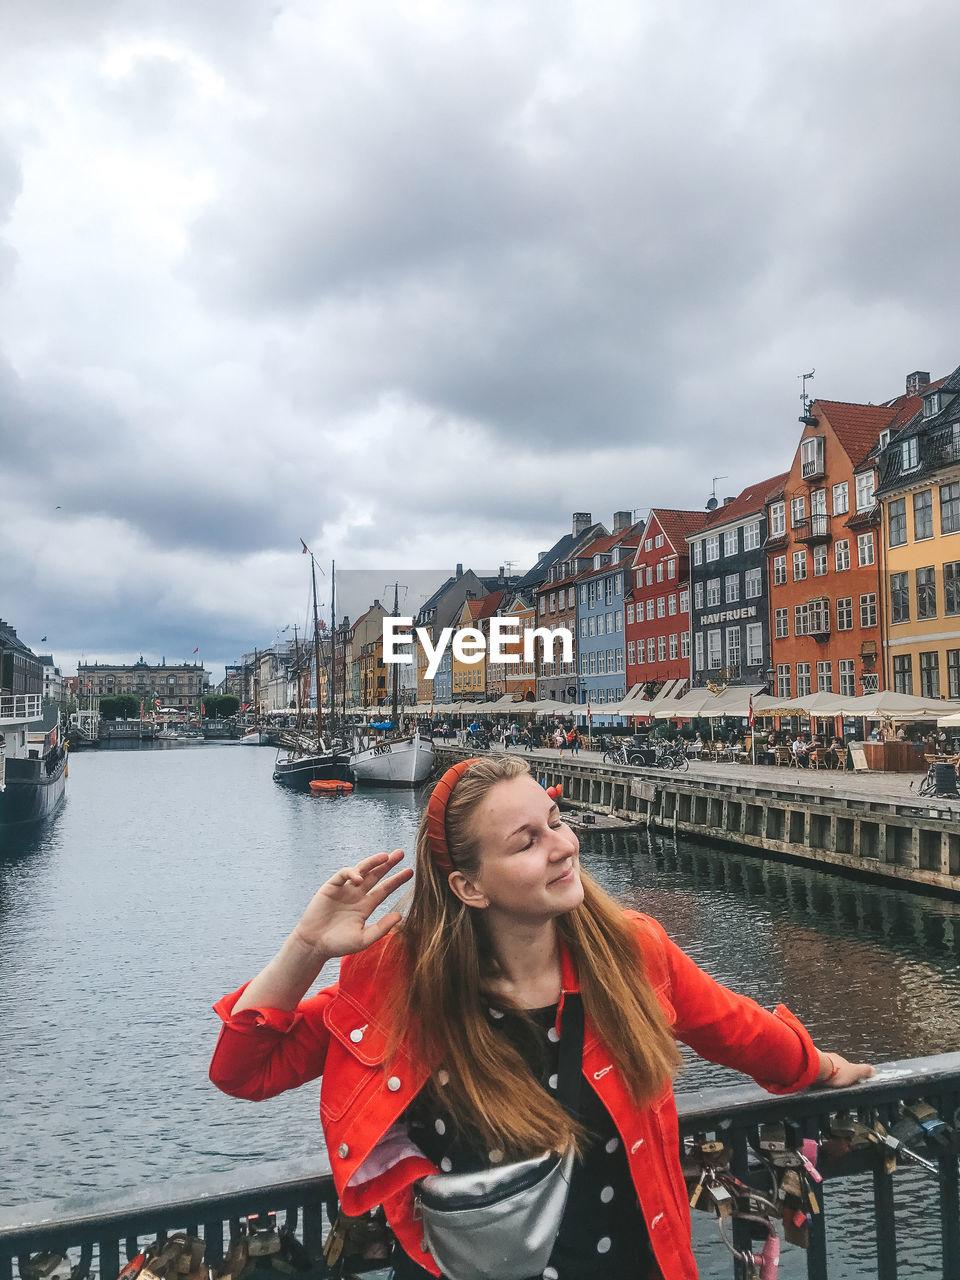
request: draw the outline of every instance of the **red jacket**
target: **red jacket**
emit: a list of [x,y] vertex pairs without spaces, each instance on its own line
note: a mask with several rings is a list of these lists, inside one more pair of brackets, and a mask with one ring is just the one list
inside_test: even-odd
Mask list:
[[[343,960],[339,983],[301,1002],[295,1011],[249,1008],[232,1017],[232,1010],[244,987],[213,1006],[224,1022],[210,1068],[210,1079],[226,1093],[256,1101],[322,1076],[319,1113],[343,1211],[354,1216],[382,1203],[401,1245],[422,1266],[439,1276],[413,1215],[413,1183],[437,1168],[405,1143],[401,1128],[391,1130],[428,1079],[429,1065],[414,1057],[408,1040],[402,1041],[393,1060],[383,1062],[389,1019],[373,961],[381,947],[401,948],[389,935],[369,951]],[[647,973],[677,1037],[707,1059],[744,1071],[770,1092],[785,1093],[808,1087],[818,1075],[819,1056],[807,1031],[783,1005],[772,1014],[715,982],[673,943],[655,920],[629,911],[637,929]],[[671,1085],[651,1104],[637,1110],[588,1017],[585,1029],[583,1072],[610,1113],[622,1137],[657,1261],[665,1280],[695,1280],[697,1273],[691,1246],[688,1200],[680,1165],[677,1113]],[[578,992],[580,987],[569,955],[563,950],[562,992]]]

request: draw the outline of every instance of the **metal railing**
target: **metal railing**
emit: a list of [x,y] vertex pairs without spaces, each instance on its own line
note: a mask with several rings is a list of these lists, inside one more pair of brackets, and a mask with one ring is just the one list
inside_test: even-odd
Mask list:
[[[29,1257],[45,1251],[69,1257],[76,1280],[94,1272],[102,1280],[115,1280],[124,1264],[155,1238],[179,1229],[204,1238],[207,1262],[215,1267],[249,1215],[271,1212],[284,1215],[286,1228],[295,1234],[315,1263],[308,1275],[330,1276],[320,1252],[336,1204],[336,1194],[325,1153],[314,1159],[261,1166],[259,1181],[238,1187],[232,1179],[198,1178],[180,1180],[163,1193],[126,1193],[124,1209],[116,1208],[116,1198],[77,1198],[0,1211],[0,1280],[20,1278]],[[754,1155],[760,1126],[779,1123],[799,1138],[816,1138],[829,1133],[841,1109],[869,1123],[878,1120],[889,1128],[899,1114],[900,1105],[924,1100],[952,1125],[960,1102],[960,1052],[884,1064],[873,1079],[841,1091],[823,1089],[776,1097],[753,1085],[712,1088],[677,1096],[681,1136],[702,1138],[714,1135],[732,1151],[731,1171],[746,1184],[769,1190],[769,1173]],[[883,1147],[871,1145],[821,1168],[824,1180],[811,1186],[819,1211],[811,1216],[806,1260],[807,1280],[848,1280],[841,1270],[828,1270],[827,1233],[831,1201],[829,1185],[835,1178],[872,1177],[873,1240],[858,1239],[870,1275],[882,1280],[897,1280],[898,1229],[912,1228],[895,1214],[897,1174],[886,1171]],[[943,1146],[910,1142],[936,1167],[929,1175],[931,1196],[938,1197],[939,1241],[923,1236],[925,1276],[954,1280],[960,1275],[960,1188],[956,1142]],[[383,1271],[383,1262],[350,1265],[352,1270]],[[736,1222],[732,1237],[743,1247],[744,1225]],[[744,1264],[731,1260],[731,1273],[742,1280]],[[900,1236],[905,1247],[915,1250],[917,1241]]]
[[6,694],[0,696],[0,722],[20,722],[42,719],[41,694]]

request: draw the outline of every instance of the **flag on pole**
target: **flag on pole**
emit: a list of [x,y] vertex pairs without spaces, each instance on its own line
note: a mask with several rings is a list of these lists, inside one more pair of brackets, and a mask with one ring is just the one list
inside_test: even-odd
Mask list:
[[751,693],[749,700],[749,704],[748,721],[750,729],[753,730],[754,724],[753,695]]
[[199,651],[199,647],[198,647],[194,649],[193,652],[194,655],[198,653]]
[[145,700],[141,699],[140,704],[140,719],[142,720],[144,716],[144,701]]
[[47,637],[45,634],[41,639],[41,643],[45,642],[47,641]]
[[302,554],[308,554],[309,550],[306,544],[302,538],[300,538],[302,549]]
[[205,716],[206,712],[205,708],[205,704],[202,700],[201,703],[201,716]]
[[592,716],[591,705],[589,701],[586,705],[586,712],[588,720],[592,722]]
[[155,696],[154,702],[156,712],[161,710],[161,704],[159,698]]

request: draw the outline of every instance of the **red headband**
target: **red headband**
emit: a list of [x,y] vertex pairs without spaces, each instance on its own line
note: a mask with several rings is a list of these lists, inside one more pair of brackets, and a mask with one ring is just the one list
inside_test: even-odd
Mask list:
[[470,765],[476,762],[478,758],[472,758],[459,762],[447,770],[435,785],[428,804],[427,813],[427,828],[430,847],[435,865],[444,875],[449,875],[454,869],[448,851],[445,828],[445,814],[447,804],[454,788]]

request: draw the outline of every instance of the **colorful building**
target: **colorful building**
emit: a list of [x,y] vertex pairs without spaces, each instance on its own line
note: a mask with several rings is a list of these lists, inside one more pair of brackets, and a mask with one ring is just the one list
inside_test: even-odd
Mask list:
[[589,566],[576,577],[575,588],[577,596],[576,635],[578,666],[578,700],[596,724],[610,723],[610,718],[603,714],[603,705],[620,702],[626,694],[626,671],[624,617],[625,590],[628,586],[633,556],[644,534],[644,522],[630,523],[631,512],[616,512],[614,520],[614,533],[585,549],[582,559],[589,558]]
[[690,673],[690,564],[688,540],[701,530],[708,512],[658,508],[650,511],[642,540],[632,560],[625,599],[626,675],[628,690],[639,684],[658,685],[670,679],[688,680]]
[[766,557],[764,545],[767,540],[767,502],[782,499],[786,473],[753,484],[707,513],[701,531],[689,538],[690,552],[691,626],[692,634],[691,683],[698,687],[714,681],[730,685],[765,684],[771,656]]
[[[597,540],[610,536],[603,524],[593,521],[590,512],[574,512],[572,518],[572,530],[539,559],[535,570],[521,578],[520,586],[533,589],[536,601],[536,627],[555,630],[561,627],[569,630],[573,639],[573,658],[572,662],[547,664],[542,661],[542,653],[538,647],[536,663],[536,698],[575,703],[578,697],[577,680],[577,575],[590,564],[590,549]],[[630,524],[631,513],[617,513]]]
[[946,378],[931,383],[928,373],[917,372],[908,379],[912,412],[896,430],[880,457],[879,498],[883,512],[884,670],[887,685],[898,691],[928,697],[960,698],[960,367]]
[[770,693],[784,699],[826,691],[852,697],[882,688],[880,641],[879,507],[876,501],[876,454],[883,433],[889,431],[904,406],[902,398],[879,406],[816,400],[800,420],[805,425],[781,497],[768,503],[767,559],[772,623]]
[[[485,701],[487,696],[487,658],[485,650],[479,662],[465,663],[454,654],[451,647],[452,697],[454,701]],[[455,624],[456,629],[472,628],[478,631],[483,638],[485,646],[489,646],[489,623],[491,616],[495,614],[506,592],[501,589],[490,593],[479,600],[471,597],[464,601]]]

